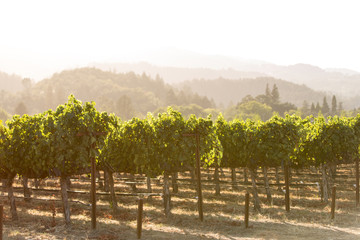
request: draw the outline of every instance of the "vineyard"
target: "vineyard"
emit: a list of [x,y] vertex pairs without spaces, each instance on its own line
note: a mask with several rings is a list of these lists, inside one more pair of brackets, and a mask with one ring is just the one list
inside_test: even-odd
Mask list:
[[[199,118],[192,116],[185,120],[180,113],[171,109],[157,116],[148,115],[146,119],[135,118],[124,123],[114,115],[97,112],[94,103],[83,103],[71,96],[68,102],[54,110],[31,116],[17,116],[0,127],[0,173],[3,180],[3,194],[0,198],[4,208],[4,235],[10,239],[57,239],[65,236],[69,239],[135,239],[141,235],[145,239],[239,239],[243,238],[278,239],[305,238],[310,234],[316,239],[358,239],[360,232],[357,226],[359,215],[359,166],[360,118],[331,117],[327,119],[310,117],[303,119],[296,116],[274,117],[265,122],[240,121],[236,120],[228,122],[221,116],[214,122],[209,118]],[[136,233],[138,208],[138,198],[144,201],[142,224],[142,233]],[[244,222],[246,193],[250,193],[251,208],[248,227]]]

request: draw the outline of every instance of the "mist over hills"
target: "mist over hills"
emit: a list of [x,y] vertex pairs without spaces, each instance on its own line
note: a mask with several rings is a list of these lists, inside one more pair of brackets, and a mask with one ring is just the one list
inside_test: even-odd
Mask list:
[[[242,59],[238,57],[215,55],[208,55],[175,48],[165,48],[154,52],[146,53],[133,59],[132,63],[119,61],[103,62],[93,62],[87,66],[99,68],[105,71],[110,71],[126,73],[132,71],[138,74],[145,73],[155,78],[157,74],[167,83],[173,84],[195,79],[216,79],[220,78],[229,79],[242,79],[262,77],[271,77],[302,85],[303,84],[314,90],[336,95],[347,100],[350,98],[358,96],[360,91],[360,73],[351,69],[335,68],[323,69],[316,66],[301,63],[293,65],[284,66],[257,60]],[[4,73],[0,73],[0,89],[14,92],[21,89],[21,77],[15,75],[9,75]],[[54,73],[58,70],[54,65]],[[11,76],[12,80],[8,79]],[[0,65],[0,72],[2,70]]]
[[[283,66],[261,61],[242,59],[217,55],[207,55],[173,49],[167,52],[160,52],[150,55],[141,62],[129,63],[114,62],[89,64],[90,68],[70,69],[54,74],[51,78],[44,79],[34,84],[30,90],[25,88],[22,82],[22,77],[0,72],[0,89],[3,93],[1,97],[4,106],[9,105],[9,113],[13,112],[15,102],[7,98],[23,98],[31,92],[36,98],[33,111],[65,101],[66,93],[74,92],[85,101],[92,100],[97,100],[104,109],[114,109],[120,95],[127,95],[131,100],[134,108],[143,114],[147,111],[167,105],[172,91],[183,96],[187,94],[187,102],[173,99],[178,105],[191,103],[191,99],[201,102],[200,98],[207,98],[201,105],[210,106],[209,102],[213,101],[217,106],[227,106],[231,103],[235,104],[248,95],[256,96],[264,93],[267,83],[271,88],[275,83],[279,89],[281,101],[293,103],[300,108],[305,99],[308,103],[322,102],[323,97],[335,94],[339,102],[343,103],[344,109],[358,108],[360,100],[360,73],[353,70],[337,68],[324,69],[307,64],[299,64]],[[58,101],[48,104],[43,104],[40,96],[54,92],[63,97],[57,96]],[[101,92],[101,97],[97,96],[96,92]],[[93,88],[94,83],[98,88]]]
[[[338,69],[334,69],[330,70],[322,69],[318,67],[307,64],[295,64],[297,65],[283,66],[273,66],[268,68],[264,71],[271,76],[282,79],[292,82],[300,84],[304,84],[311,88],[315,90],[319,90],[333,93],[343,97],[347,96],[350,97],[358,95],[360,88],[360,75],[354,71],[347,71],[346,74],[344,70]],[[349,72],[353,72],[353,74],[348,74]]]
[[360,72],[355,71],[350,69],[342,68],[326,68],[325,71],[335,73],[333,72],[338,73],[343,73],[341,74],[351,76],[354,75],[360,75]]
[[127,64],[121,63],[93,63],[89,65],[105,70],[112,70],[122,72],[133,71],[139,74],[145,72],[151,75],[159,74],[167,83],[177,83],[181,81],[196,79],[215,79],[220,78],[233,79],[262,77],[266,76],[284,80],[302,85],[303,84],[315,90],[335,94],[345,99],[357,96],[360,91],[360,73],[349,69],[334,68],[324,69],[313,65],[300,63],[286,66],[278,65],[264,61],[240,59],[241,58],[217,55],[208,55],[175,49],[165,49],[142,58],[147,62]]
[[[193,91],[214,99],[217,104],[221,103],[226,104],[237,101],[248,94],[255,95],[263,92],[267,82],[262,80],[263,86],[259,83],[260,79],[266,79],[269,84],[279,84],[280,93],[282,93],[282,100],[291,102],[300,107],[304,100],[311,103],[321,102],[324,96],[336,95],[343,103],[344,108],[350,109],[359,107],[360,91],[360,75],[356,71],[345,69],[322,69],[318,67],[306,64],[299,64],[287,66],[281,66],[269,63],[252,61],[246,63],[241,60],[236,68],[234,59],[231,66],[235,68],[222,69],[202,68],[173,67],[159,66],[144,62],[138,63],[113,63],[109,64],[103,63],[94,63],[91,65],[104,70],[119,72],[133,71],[138,74],[145,72],[153,77],[159,75],[166,82],[181,88],[186,84]],[[217,91],[224,93],[224,87],[230,90],[220,98],[218,93],[214,92],[205,87],[190,86],[189,82],[196,79],[198,84],[202,80],[209,84],[218,85]],[[220,79],[229,80],[228,82],[224,81],[223,84],[218,84]],[[213,57],[213,64],[215,64],[217,58]],[[252,85],[250,79],[256,79]],[[211,83],[211,80],[216,80],[218,83]],[[238,89],[239,93],[235,93],[233,89]],[[234,84],[240,87],[229,87]],[[254,86],[260,87],[256,91]]]
[[305,99],[309,103],[321,102],[326,94],[325,92],[316,91],[311,89],[304,85],[295,84],[287,81],[270,77],[259,77],[254,79],[241,79],[235,80],[219,78],[213,80],[197,79],[183,82],[177,85],[181,89],[192,89],[190,90],[213,99],[216,103],[227,106],[230,104],[235,104],[241,101],[246,95],[256,96],[265,93],[266,85],[267,85],[271,88],[275,83],[279,90],[281,102],[289,102],[294,104],[298,107],[301,107]]
[[105,71],[120,72],[120,73],[133,72],[137,74],[145,73],[153,77],[159,76],[164,79],[164,81],[171,84],[175,84],[180,83],[187,80],[200,79],[212,79],[216,78],[221,77],[228,79],[249,78],[254,78],[262,76],[268,76],[265,74],[256,72],[244,71],[243,72],[235,70],[231,68],[225,69],[199,68],[172,67],[166,66],[156,66],[146,62],[141,62],[137,63],[98,63],[90,64],[90,66],[101,69]]
[[8,74],[0,71],[0,90],[6,91],[13,92],[19,91],[23,89],[22,82],[22,77],[13,74],[13,75]]
[[[145,116],[149,112],[153,112],[159,108],[173,105],[190,104],[195,104],[202,108],[214,108],[215,104],[206,97],[193,93],[185,93],[177,90],[170,85],[165,83],[161,78],[152,78],[145,74],[138,75],[133,72],[121,73],[115,73],[94,68],[77,68],[79,69],[66,70],[55,74],[51,77],[30,85],[24,90],[16,93],[12,93],[5,91],[0,96],[0,109],[2,108],[11,114],[33,114],[56,108],[60,104],[67,102],[68,95],[73,94],[78,99],[82,101],[94,101],[99,110],[114,113],[124,119],[129,119],[135,116]],[[18,107],[22,105],[21,111]]]

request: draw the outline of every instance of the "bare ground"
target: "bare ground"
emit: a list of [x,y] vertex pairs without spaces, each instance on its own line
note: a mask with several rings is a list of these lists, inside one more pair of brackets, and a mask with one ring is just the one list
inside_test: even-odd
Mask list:
[[[180,184],[180,192],[172,196],[172,216],[167,219],[163,215],[162,197],[153,197],[144,201],[144,211],[142,239],[220,239],[224,240],[247,239],[282,239],[286,240],[297,239],[360,239],[360,209],[355,207],[355,190],[352,186],[355,180],[351,178],[339,178],[337,195],[336,214],[334,221],[330,219],[330,207],[320,201],[316,187],[291,188],[291,210],[288,214],[284,208],[284,194],[273,187],[272,191],[274,200],[272,205],[263,204],[261,213],[250,210],[250,228],[244,228],[244,196],[248,186],[239,185],[238,190],[232,190],[230,185],[222,185],[221,196],[215,196],[212,184],[204,184],[204,221],[200,222],[198,218],[196,193],[192,184]],[[77,202],[71,202],[72,225],[67,228],[64,224],[61,201],[52,201],[52,199],[59,200],[59,193],[53,194],[38,192],[33,192],[34,198],[47,200],[33,200],[29,203],[20,198],[17,201],[19,221],[15,222],[11,221],[6,195],[0,196],[0,200],[4,207],[4,239],[120,239],[137,239],[136,231],[137,203],[137,197],[118,197],[119,202],[119,210],[115,213],[109,206],[107,195],[98,198],[97,221],[97,230],[91,230],[89,195],[71,194],[70,199]],[[314,182],[318,178],[294,175],[293,181]],[[89,182],[73,181],[73,189],[88,189]],[[128,187],[124,184],[119,183],[115,186],[119,192],[129,191]],[[259,186],[260,196],[263,203],[266,199],[265,192],[262,186]],[[47,188],[57,187],[57,183],[53,180],[47,180]],[[347,168],[340,170],[345,174],[352,175],[352,171]],[[161,192],[161,186],[154,184],[153,188],[155,192]],[[145,190],[145,185],[139,185],[139,190]],[[226,171],[227,177],[221,180],[228,180],[230,173]],[[22,193],[18,191],[15,195],[21,197]],[[57,214],[53,218],[53,213]]]

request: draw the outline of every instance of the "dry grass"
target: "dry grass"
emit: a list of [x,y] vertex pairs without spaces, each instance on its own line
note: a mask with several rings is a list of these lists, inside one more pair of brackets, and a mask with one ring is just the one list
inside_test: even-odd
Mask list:
[[[245,229],[243,221],[244,215],[244,195],[249,186],[239,185],[237,190],[233,190],[229,184],[222,186],[221,196],[214,196],[214,187],[209,183],[204,184],[203,188],[204,204],[204,222],[200,222],[198,218],[196,193],[193,186],[184,181],[179,183],[180,193],[172,195],[172,215],[168,220],[164,217],[161,197],[153,197],[144,201],[144,214],[142,239],[220,239],[224,240],[249,239],[360,239],[360,211],[355,206],[355,189],[351,187],[355,182],[352,171],[348,166],[339,170],[340,176],[338,181],[336,217],[334,221],[330,219],[330,206],[320,202],[316,186],[312,187],[291,188],[291,210],[288,214],[284,208],[284,194],[272,186],[273,200],[273,205],[262,204],[262,213],[250,211],[250,228]],[[107,196],[98,196],[97,221],[97,231],[91,231],[90,207],[86,205],[89,201],[89,195],[79,194],[71,194],[70,199],[77,203],[71,203],[72,224],[69,228],[64,226],[61,202],[33,200],[29,203],[19,198],[17,202],[19,221],[15,222],[11,221],[6,195],[0,196],[0,200],[4,206],[4,239],[137,239],[136,234],[137,197],[118,197],[119,205],[119,210],[115,213],[110,209]],[[33,197],[39,199],[59,199],[59,193],[54,194],[46,192],[34,191]],[[314,182],[319,180],[317,176],[299,175],[294,174],[292,181]],[[90,182],[73,181],[72,189],[87,190]],[[129,187],[120,181],[116,186],[117,192],[129,192]],[[42,187],[53,188],[58,186],[57,180],[49,179]],[[264,188],[259,185],[260,197],[264,204],[266,198]],[[154,184],[153,188],[154,192],[162,192],[161,186]],[[230,172],[225,171],[226,175],[222,180],[230,181]],[[145,191],[145,185],[139,185],[139,191]],[[16,190],[16,196],[22,197],[21,190]],[[56,213],[55,220],[51,213],[55,206]],[[311,173],[310,169],[300,173]],[[180,178],[190,178],[187,174]],[[274,177],[270,176],[273,183]],[[238,178],[243,175],[239,173]]]

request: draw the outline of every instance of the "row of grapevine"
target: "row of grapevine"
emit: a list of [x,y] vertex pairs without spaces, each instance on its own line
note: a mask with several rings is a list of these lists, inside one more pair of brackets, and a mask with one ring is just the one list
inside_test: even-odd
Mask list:
[[70,212],[67,194],[66,178],[72,175],[82,173],[88,173],[90,168],[89,159],[95,157],[99,154],[99,150],[103,145],[106,138],[106,134],[115,122],[115,117],[107,114],[96,111],[94,103],[87,103],[83,104],[70,95],[68,103],[61,105],[54,111],[48,111],[44,113],[31,116],[25,115],[21,117],[16,115],[11,121],[7,122],[8,128],[2,127],[1,136],[2,142],[1,146],[0,165],[2,178],[7,179],[8,194],[11,207],[12,218],[17,219],[16,207],[12,191],[12,185],[14,177],[18,174],[27,178],[44,178],[50,176],[60,176],[61,194],[63,202],[65,219],[68,225],[70,222]]
[[[180,172],[194,168],[195,162],[195,156],[197,144],[194,138],[189,137],[197,134],[201,137],[200,146],[200,155],[204,164],[209,166],[216,157],[221,155],[221,145],[217,138],[214,127],[210,119],[196,118],[194,115],[187,120],[184,120],[180,113],[170,109],[165,113],[161,114],[156,118],[150,115],[145,119],[142,120],[135,118],[123,124],[118,128],[111,132],[108,137],[99,157],[100,162],[108,173],[110,180],[113,172],[141,173],[151,177],[164,175],[164,192],[165,214],[170,215],[170,195],[168,183],[169,175],[175,175]],[[112,192],[112,206],[116,207],[116,203]],[[112,185],[112,179],[109,185]],[[113,186],[109,187],[113,190]]]
[[[96,111],[94,103],[87,103],[83,104],[70,95],[68,103],[61,105],[55,110],[31,116],[16,116],[7,123],[8,128],[1,125],[0,173],[2,178],[7,180],[8,195],[11,205],[12,218],[17,219],[16,207],[12,187],[14,177],[18,174],[25,178],[43,178],[55,176],[60,178],[61,194],[66,224],[70,224],[70,209],[68,201],[66,179],[70,176],[78,174],[91,173],[91,159],[96,158],[97,166],[106,172],[110,180],[113,205],[116,209],[116,201],[114,192],[112,176],[113,172],[143,173],[149,176],[157,176],[163,174],[166,180],[169,175],[194,167],[196,139],[186,137],[185,134],[197,134],[201,137],[200,146],[202,159],[205,164],[210,164],[213,155],[221,152],[220,142],[216,138],[214,127],[210,119],[199,119],[194,116],[186,120],[177,112],[170,109],[157,117],[150,116],[146,119],[142,120],[135,118],[128,122],[122,122],[114,116]],[[170,196],[168,187],[165,183],[164,192],[170,207]],[[165,213],[170,214],[169,206]]]
[[336,177],[336,165],[343,163],[353,163],[358,158],[360,138],[359,123],[360,117],[350,118],[329,117],[328,119],[310,117],[303,119],[296,116],[287,116],[284,119],[276,116],[265,122],[240,121],[236,120],[227,123],[223,118],[219,118],[216,123],[216,127],[218,136],[224,149],[221,166],[233,168],[238,167],[245,167],[250,170],[251,175],[255,208],[260,211],[260,205],[257,194],[256,183],[256,171],[260,166],[264,172],[267,200],[271,203],[271,195],[266,172],[268,167],[273,167],[277,168],[282,167],[301,168],[313,166],[322,168],[323,176],[324,196],[325,202],[327,202]]
[[[337,164],[352,162],[358,158],[360,133],[360,118],[346,118],[332,117],[327,119],[310,117],[303,119],[296,116],[288,116],[281,118],[276,116],[265,122],[240,121],[236,120],[227,122],[221,115],[214,124],[209,118],[197,118],[193,116],[185,120],[180,113],[171,109],[155,117],[149,114],[146,119],[134,118],[127,122],[123,122],[115,116],[96,111],[94,103],[82,103],[70,95],[68,103],[61,105],[55,110],[31,116],[16,116],[4,126],[0,124],[0,177],[6,179],[13,220],[17,218],[15,202],[12,191],[12,181],[17,174],[27,178],[41,178],[56,176],[60,178],[61,194],[63,202],[65,221],[70,224],[70,211],[68,202],[66,178],[76,174],[90,173],[91,159],[96,159],[97,167],[104,170],[109,180],[112,205],[115,210],[117,205],[115,195],[112,176],[114,172],[140,173],[150,177],[164,175],[164,198],[165,214],[170,215],[170,195],[168,183],[169,175],[176,176],[177,173],[194,169],[197,150],[203,167],[213,166],[218,180],[218,168],[223,167],[237,168],[242,166],[250,171],[255,208],[260,210],[260,202],[257,195],[256,178],[257,168],[261,167],[264,172],[267,197],[268,202],[272,200],[266,172],[268,167],[282,167],[301,168],[311,166],[322,167],[325,199],[327,199],[334,180]],[[219,185],[216,193],[220,193]]]

